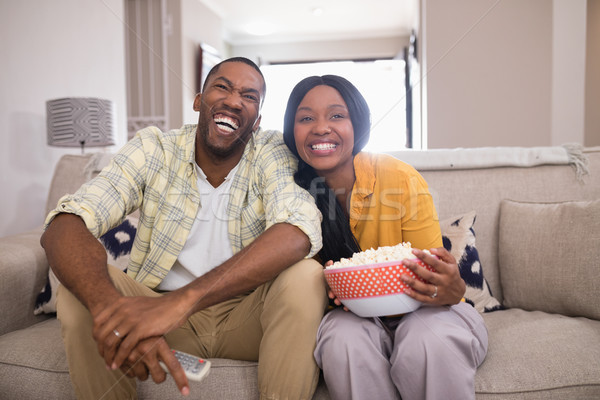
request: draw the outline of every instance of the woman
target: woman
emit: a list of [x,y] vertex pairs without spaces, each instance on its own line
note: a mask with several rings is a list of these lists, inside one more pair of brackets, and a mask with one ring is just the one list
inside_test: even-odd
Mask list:
[[[404,275],[400,278],[410,287],[405,293],[426,305],[406,315],[375,318],[361,318],[341,307],[336,308],[326,314],[319,328],[315,358],[322,369],[331,396],[335,399],[474,399],[474,376],[487,351],[487,332],[482,318],[474,308],[461,300],[466,288],[454,259],[443,247],[437,215],[425,181],[415,169],[393,157],[360,152],[369,139],[370,115],[368,105],[358,90],[346,79],[332,74],[319,77],[308,77],[297,84],[288,100],[284,121],[284,139],[287,146],[300,159],[295,181],[312,193],[322,214],[323,248],[319,254],[321,260],[330,263],[364,249],[395,245],[406,240],[416,249],[429,249],[437,258],[420,250],[414,250],[414,255],[433,267],[434,273],[419,267],[414,261],[403,261],[405,265],[428,283]],[[330,290],[328,295],[338,307],[342,305]]]

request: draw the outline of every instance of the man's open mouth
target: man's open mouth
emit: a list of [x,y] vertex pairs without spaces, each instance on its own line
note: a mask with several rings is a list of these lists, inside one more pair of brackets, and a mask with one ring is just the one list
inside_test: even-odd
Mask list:
[[221,114],[218,114],[214,116],[214,121],[219,127],[222,130],[230,133],[235,131],[239,127],[239,123],[236,120]]

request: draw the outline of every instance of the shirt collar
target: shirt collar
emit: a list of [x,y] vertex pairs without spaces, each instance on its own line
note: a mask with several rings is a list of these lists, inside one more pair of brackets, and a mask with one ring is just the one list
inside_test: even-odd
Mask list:
[[[353,191],[358,196],[365,198],[373,194],[376,181],[374,166],[368,153],[360,152],[355,155],[353,163],[355,171],[355,178],[356,178]],[[360,188],[360,190],[355,190],[356,188]]]
[[[186,149],[189,149],[189,153],[187,156],[188,163],[192,166],[192,170],[194,170],[204,179],[206,179],[206,175],[197,164],[195,158],[195,153],[196,145],[195,147],[197,132],[197,124],[189,124],[184,126],[186,137]],[[237,171],[245,159],[252,159],[255,149],[254,135],[258,132],[254,132],[249,138],[248,142],[245,148],[241,159],[236,165],[228,174],[225,179],[226,180],[232,179]]]
[[185,130],[186,142],[185,150],[190,152],[187,155],[187,159],[189,164],[195,165],[195,149],[197,124],[187,124],[189,125],[184,125],[183,129]]
[[[239,167],[241,160],[233,167],[227,175],[224,180],[227,181],[231,179],[234,177]],[[207,177],[204,172],[200,167],[199,165],[194,162],[195,168],[197,173],[199,177],[205,181],[207,181]]]

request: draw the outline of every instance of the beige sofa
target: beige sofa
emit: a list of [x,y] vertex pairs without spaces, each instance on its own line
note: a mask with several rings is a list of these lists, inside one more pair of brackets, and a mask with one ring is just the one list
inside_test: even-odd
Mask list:
[[[394,154],[417,165],[428,182],[435,198],[441,221],[475,210],[477,217],[474,226],[477,248],[485,276],[494,297],[504,304],[506,309],[483,314],[489,331],[489,352],[476,377],[477,399],[600,399],[600,254],[600,148],[584,149],[587,166],[580,160],[578,175],[574,164],[561,164],[544,150],[540,158],[536,149],[477,149]],[[39,240],[41,229],[0,239],[0,397],[4,399],[73,399],[58,320],[51,314],[33,315],[35,299],[47,280],[48,266]],[[257,399],[257,363],[215,359],[209,377],[200,384],[193,384],[191,399]],[[72,191],[92,175],[98,164],[105,162],[95,155],[76,156],[66,155],[57,164],[49,195],[48,207],[53,206],[60,195]],[[138,386],[141,399],[168,399],[178,396],[171,378],[161,386],[147,381]],[[325,385],[321,381],[314,399],[329,399]]]

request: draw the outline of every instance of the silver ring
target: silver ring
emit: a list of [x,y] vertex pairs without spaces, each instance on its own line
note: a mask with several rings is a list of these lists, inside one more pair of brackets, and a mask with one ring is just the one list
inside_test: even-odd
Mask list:
[[434,285],[435,291],[430,297],[433,299],[437,297],[438,291],[438,287]]
[[113,332],[116,337],[120,337],[120,333],[115,329],[114,328]]

